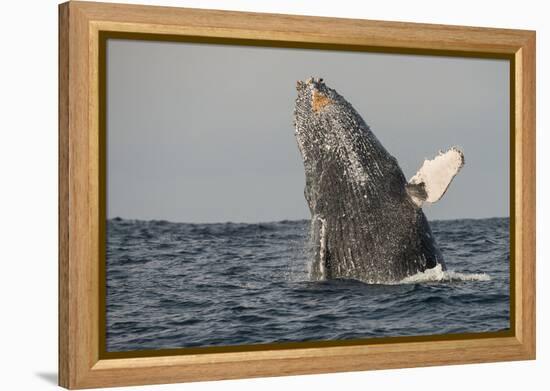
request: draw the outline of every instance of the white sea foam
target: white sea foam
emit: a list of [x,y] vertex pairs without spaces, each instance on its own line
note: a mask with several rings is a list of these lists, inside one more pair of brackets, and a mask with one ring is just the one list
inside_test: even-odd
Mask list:
[[440,282],[463,281],[490,281],[491,277],[485,273],[462,273],[449,270],[443,271],[441,265],[437,265],[436,267],[427,270],[405,278],[399,282],[403,284],[410,284],[426,282]]

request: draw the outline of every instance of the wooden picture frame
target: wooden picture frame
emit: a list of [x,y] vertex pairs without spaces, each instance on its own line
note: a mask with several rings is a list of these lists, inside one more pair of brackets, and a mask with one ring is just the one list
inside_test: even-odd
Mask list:
[[[59,385],[70,389],[301,374],[535,359],[535,31],[516,30],[266,14],[70,1],[59,6]],[[376,341],[317,344],[300,343],[225,349],[179,351],[171,354],[127,355],[105,354],[103,328],[105,320],[104,306],[98,298],[104,297],[104,249],[105,165],[104,125],[105,115],[105,74],[100,71],[107,37],[129,35],[155,40],[213,42],[228,42],[246,45],[323,48],[366,51],[509,59],[510,63],[511,135],[511,221],[510,244],[511,260],[511,331],[469,335],[407,338],[393,337]]]

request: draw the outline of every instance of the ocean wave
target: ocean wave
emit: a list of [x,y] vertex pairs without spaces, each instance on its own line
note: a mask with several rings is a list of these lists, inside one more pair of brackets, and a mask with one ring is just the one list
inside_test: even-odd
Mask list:
[[114,351],[309,341],[440,334],[456,332],[483,332],[510,329],[509,278],[510,247],[508,219],[436,221],[431,228],[442,251],[449,270],[434,269],[391,283],[384,281],[367,283],[355,280],[337,280],[313,281],[308,278],[307,266],[312,257],[309,241],[309,221],[291,221],[259,224],[217,223],[202,224],[112,219],[107,222],[106,291],[107,350]]
[[442,282],[465,281],[490,281],[491,277],[485,273],[462,273],[451,270],[442,271],[442,267],[439,263],[436,267],[424,271],[405,278],[399,282],[402,284],[413,284],[427,282]]

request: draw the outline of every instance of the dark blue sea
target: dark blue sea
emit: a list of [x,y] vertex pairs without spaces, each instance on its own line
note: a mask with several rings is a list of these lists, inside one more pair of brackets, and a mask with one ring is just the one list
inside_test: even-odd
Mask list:
[[431,226],[446,261],[448,271],[434,270],[419,274],[393,285],[370,285],[355,281],[311,281],[308,275],[309,253],[308,249],[309,221],[287,221],[253,224],[230,223],[208,224],[175,223],[164,221],[140,221],[115,218],[107,221],[107,351],[117,351],[253,344],[295,341],[343,340],[377,337],[501,331],[509,328],[509,218],[432,221]]

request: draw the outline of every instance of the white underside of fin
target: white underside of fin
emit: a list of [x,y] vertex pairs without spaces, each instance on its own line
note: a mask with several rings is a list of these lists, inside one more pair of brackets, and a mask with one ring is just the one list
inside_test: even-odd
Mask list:
[[445,152],[440,151],[438,155],[431,160],[426,159],[417,173],[410,179],[409,184],[419,184],[424,183],[424,189],[426,193],[426,198],[422,199],[411,197],[418,206],[421,206],[423,202],[428,202],[433,203],[437,201],[444,195],[452,180],[460,170],[464,164],[464,156],[462,151],[454,146]]

